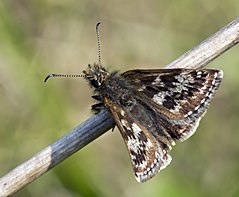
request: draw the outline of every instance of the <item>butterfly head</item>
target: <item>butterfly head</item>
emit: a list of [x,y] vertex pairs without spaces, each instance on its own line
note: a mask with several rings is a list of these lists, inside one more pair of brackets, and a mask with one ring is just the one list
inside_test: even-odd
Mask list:
[[82,72],[85,74],[85,78],[89,81],[91,85],[97,89],[98,88],[102,85],[106,78],[108,78],[110,74],[107,70],[100,65],[99,64],[95,64],[91,65],[89,64],[87,69]]

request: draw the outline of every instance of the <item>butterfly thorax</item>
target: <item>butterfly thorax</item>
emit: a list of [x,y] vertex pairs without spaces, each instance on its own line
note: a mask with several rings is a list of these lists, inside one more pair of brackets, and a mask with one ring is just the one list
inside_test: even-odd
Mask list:
[[93,98],[99,101],[99,103],[92,106],[93,111],[98,112],[103,108],[104,104],[104,98],[107,98],[120,105],[128,108],[129,109],[133,106],[135,102],[134,95],[134,90],[131,86],[120,73],[116,72],[109,73],[105,68],[100,65],[96,64],[92,65],[88,65],[88,66],[87,70],[83,71],[85,75],[85,78],[88,80],[92,87],[94,87],[97,94],[97,95],[93,96]]

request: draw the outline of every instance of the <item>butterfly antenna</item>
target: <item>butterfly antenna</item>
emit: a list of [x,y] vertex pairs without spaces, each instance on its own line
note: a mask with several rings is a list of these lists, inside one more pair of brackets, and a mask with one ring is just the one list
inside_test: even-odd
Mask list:
[[78,75],[64,74],[50,74],[45,78],[44,82],[48,82],[47,81],[49,78],[58,77],[72,78],[81,77],[85,77],[85,75]]
[[[61,74],[50,74],[45,78],[44,82],[47,82],[47,80],[54,77],[54,78],[57,77],[73,78],[80,77],[85,77],[85,75],[77,75]],[[99,65],[101,65],[101,47],[100,38],[99,25],[102,23],[98,22],[96,25],[97,42],[98,46],[98,51]]]
[[102,23],[98,22],[96,25],[96,31],[97,37],[98,51],[99,65],[101,65],[101,47],[100,38],[99,25]]

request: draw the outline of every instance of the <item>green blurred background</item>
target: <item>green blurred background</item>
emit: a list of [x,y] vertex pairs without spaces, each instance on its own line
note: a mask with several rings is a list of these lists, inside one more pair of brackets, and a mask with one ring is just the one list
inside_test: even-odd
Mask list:
[[[83,122],[92,115],[90,107],[93,102],[91,98],[92,91],[83,79],[51,79],[47,84],[43,83],[45,76],[50,73],[80,74],[87,64],[98,61],[95,28],[97,22],[101,20],[102,63],[112,70],[117,69],[123,71],[135,68],[161,68],[239,16],[239,1],[235,0],[219,1],[198,0],[192,1],[187,0],[177,1],[160,0],[136,1],[122,1],[56,0],[1,0],[0,5],[0,122],[1,127],[0,136],[0,177],[32,156],[45,147],[58,139],[77,125]],[[129,157],[125,146],[117,129],[113,132],[108,132],[75,154],[43,176],[19,192],[14,196],[35,197],[47,196],[52,197],[101,196],[119,196],[123,197],[142,196],[215,196],[220,197],[239,196],[239,65],[239,49],[237,45],[207,66],[223,69],[226,77],[208,112],[201,122],[199,129],[191,139],[183,143],[178,143],[171,153],[173,161],[169,167],[147,183],[141,184],[134,179]]]

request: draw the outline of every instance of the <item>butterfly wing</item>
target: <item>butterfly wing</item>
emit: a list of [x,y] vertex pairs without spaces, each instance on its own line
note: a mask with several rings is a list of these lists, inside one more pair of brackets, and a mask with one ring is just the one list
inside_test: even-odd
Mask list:
[[[147,114],[142,112],[140,116],[146,118],[142,121],[145,121],[149,124],[142,124],[139,117],[135,117],[132,112],[130,113],[128,109],[121,106],[113,102],[109,98],[104,98],[104,102],[106,106],[110,111],[114,117],[116,125],[118,127],[126,145],[130,156],[136,180],[139,182],[145,182],[156,174],[162,169],[164,169],[171,161],[171,157],[168,153],[170,146],[161,140],[154,137],[149,131],[153,129],[154,125]],[[143,106],[135,104],[134,110],[140,110]]]
[[170,128],[170,132],[178,139],[182,141],[190,137],[195,131],[201,118],[205,113],[221,82],[223,75],[223,71],[212,69],[203,69],[199,70],[187,69],[154,69],[150,70],[131,70],[122,74],[129,83],[137,89],[136,95],[140,95],[138,99],[147,100],[147,103],[159,113],[161,118],[165,119]]

